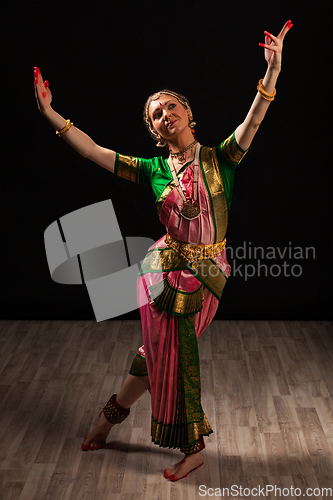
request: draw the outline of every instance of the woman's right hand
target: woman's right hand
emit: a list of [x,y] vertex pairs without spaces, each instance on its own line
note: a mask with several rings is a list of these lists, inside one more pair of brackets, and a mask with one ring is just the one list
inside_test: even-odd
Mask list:
[[44,82],[39,68],[35,67],[34,70],[34,82],[35,94],[39,111],[44,114],[51,106],[52,99],[52,95],[49,87],[49,83],[47,80]]

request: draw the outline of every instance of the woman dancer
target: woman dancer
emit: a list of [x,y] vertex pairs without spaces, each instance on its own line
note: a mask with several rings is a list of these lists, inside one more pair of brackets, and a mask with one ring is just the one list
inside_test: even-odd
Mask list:
[[83,450],[96,450],[105,446],[106,439],[113,425],[120,423],[129,415],[130,408],[146,390],[150,390],[152,411],[151,428],[152,441],[160,446],[180,449],[185,455],[184,459],[164,470],[164,476],[171,481],[177,481],[203,464],[201,453],[204,447],[203,437],[213,432],[201,406],[200,372],[197,340],[213,319],[226,281],[230,273],[230,267],[226,259],[225,240],[233,186],[234,170],[246,153],[271,101],[276,97],[275,85],[280,72],[283,41],[292,24],[289,20],[277,37],[265,31],[264,55],[268,65],[266,74],[257,87],[258,92],[245,119],[227,139],[214,148],[202,147],[194,137],[195,124],[189,103],[183,95],[165,89],[150,96],[144,108],[144,122],[158,146],[169,146],[169,158],[158,157],[147,160],[123,155],[99,146],[90,138],[54,111],[51,106],[52,98],[48,82],[44,82],[39,69],[35,67],[35,93],[39,109],[52,125],[60,136],[82,155],[119,176],[135,182],[148,184],[154,193],[161,222],[166,226],[167,234],[150,248],[140,270],[138,281],[138,298],[142,323],[144,345],[140,347],[127,377],[118,395],[114,394],[102,410],[96,427],[86,436],[82,445]]

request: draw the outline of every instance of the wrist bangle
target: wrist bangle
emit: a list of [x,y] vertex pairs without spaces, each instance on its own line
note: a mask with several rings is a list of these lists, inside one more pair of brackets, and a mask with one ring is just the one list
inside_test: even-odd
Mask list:
[[264,90],[262,85],[263,79],[260,79],[258,84],[257,89],[261,96],[265,99],[269,101],[273,101],[275,98],[276,93],[276,89],[274,87],[274,90],[272,94],[270,94]]
[[66,124],[61,130],[57,131],[56,132],[57,136],[58,134],[60,138],[61,137],[73,126],[73,123],[68,119],[66,122]]

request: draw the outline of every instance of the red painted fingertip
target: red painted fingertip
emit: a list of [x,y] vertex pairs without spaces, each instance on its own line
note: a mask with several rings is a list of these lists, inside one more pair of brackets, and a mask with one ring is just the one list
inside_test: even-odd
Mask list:
[[43,92],[42,93],[43,98],[46,98],[46,94],[47,93]]
[[266,46],[262,43],[259,43],[259,46],[264,47]]
[[34,83],[36,86],[38,82],[38,81],[36,77],[35,76]]
[[49,82],[46,80],[45,79],[44,86],[45,88],[49,88]]

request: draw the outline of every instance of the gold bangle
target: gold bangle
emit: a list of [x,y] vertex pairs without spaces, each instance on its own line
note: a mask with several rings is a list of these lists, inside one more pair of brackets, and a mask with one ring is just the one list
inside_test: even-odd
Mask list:
[[266,96],[271,98],[275,96],[276,94],[276,90],[275,88],[272,94],[270,94],[266,91],[264,89],[262,85],[263,79],[260,79],[258,83],[258,87],[257,87],[259,91],[261,91],[262,94],[266,95]]
[[61,130],[57,131],[56,132],[57,136],[58,134],[60,138],[61,137],[73,126],[73,123],[68,119],[66,122],[66,124]]
[[272,94],[269,93],[264,90],[262,86],[263,79],[260,79],[257,88],[258,92],[260,93],[263,98],[269,101],[273,101],[275,98],[276,93],[276,89],[274,87],[274,90]]

